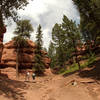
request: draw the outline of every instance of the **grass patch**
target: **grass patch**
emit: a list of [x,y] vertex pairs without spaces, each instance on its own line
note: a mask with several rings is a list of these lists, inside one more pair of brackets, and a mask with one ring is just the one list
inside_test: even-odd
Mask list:
[[[60,72],[59,70],[59,74],[65,75],[66,74],[74,72],[79,70],[78,64],[76,63],[72,64],[69,68],[70,69],[64,70],[66,69],[62,69]],[[81,69],[88,67],[93,63],[96,61],[96,57],[95,54],[93,54],[89,57],[88,57],[87,61],[83,64],[81,64],[80,63]]]
[[75,64],[72,64],[68,70],[65,70],[62,72],[59,73],[63,75],[65,74],[73,72],[78,70],[79,68],[78,69],[78,64],[74,63]]
[[88,66],[95,62],[96,61],[96,57],[95,54],[92,54],[88,59],[88,63],[87,61]]

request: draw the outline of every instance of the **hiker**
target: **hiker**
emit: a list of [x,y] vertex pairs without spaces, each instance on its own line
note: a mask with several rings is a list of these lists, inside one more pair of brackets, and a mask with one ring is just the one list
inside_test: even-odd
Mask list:
[[35,74],[34,72],[32,75],[33,80],[35,80],[36,75]]
[[25,81],[29,81],[30,75],[30,73],[28,71],[26,74]]

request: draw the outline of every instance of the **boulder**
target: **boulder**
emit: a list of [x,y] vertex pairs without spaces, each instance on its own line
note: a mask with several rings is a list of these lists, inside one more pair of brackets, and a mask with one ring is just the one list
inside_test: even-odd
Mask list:
[[[26,40],[28,41],[28,44],[26,48],[20,48],[21,53],[19,55],[19,60],[20,64],[19,68],[24,69],[30,68],[31,69],[35,62],[34,61],[35,54],[34,53],[36,47],[35,43],[30,40]],[[2,55],[1,62],[2,67],[11,67],[15,68],[16,66],[16,49],[14,43],[14,41],[9,41],[8,43],[4,44],[4,47]],[[50,59],[46,56],[48,54],[46,52],[42,51],[41,51],[43,54],[44,55],[43,60],[45,63],[45,67],[48,68],[49,68],[50,63]]]

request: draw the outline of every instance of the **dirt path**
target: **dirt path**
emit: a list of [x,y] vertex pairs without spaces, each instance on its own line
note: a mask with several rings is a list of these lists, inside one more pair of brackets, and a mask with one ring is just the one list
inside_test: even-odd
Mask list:
[[26,96],[26,100],[32,100],[34,97],[34,100],[100,100],[95,93],[96,92],[91,91],[91,87],[90,89],[89,86],[84,85],[83,83],[79,83],[80,78],[79,80],[78,78],[76,85],[72,85],[72,80],[74,80],[75,79],[76,81],[75,76],[74,79],[72,75],[72,77],[64,78],[62,76],[50,75],[52,76],[47,77],[49,76],[39,79],[38,78],[36,83],[29,83],[29,90],[26,90],[27,94],[28,95],[24,95]]
[[[1,95],[0,96],[0,100],[100,100],[100,94],[99,96],[100,91],[98,87],[100,87],[100,85],[98,85],[95,83],[84,83],[84,82],[86,79],[81,80],[78,76],[74,75],[68,76],[70,77],[67,77],[63,78],[65,77],[58,75],[54,75],[52,74],[44,77],[40,77],[36,78],[35,82],[32,81],[32,80],[29,82],[20,81],[23,83],[20,83],[17,87],[17,83],[15,83],[16,85],[12,88],[15,89],[16,89],[17,96],[15,94],[16,98],[12,97],[12,93],[11,95],[10,93],[11,96],[8,98],[4,93]],[[21,89],[20,84],[24,84],[26,85],[22,88]],[[74,84],[73,85],[73,81],[74,79],[76,83]],[[18,89],[21,91],[17,91]]]

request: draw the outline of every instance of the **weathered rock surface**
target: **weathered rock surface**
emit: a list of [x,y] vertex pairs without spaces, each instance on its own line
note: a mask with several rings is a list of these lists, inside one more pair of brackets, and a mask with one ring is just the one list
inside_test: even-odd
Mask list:
[[[18,67],[24,69],[27,68],[32,68],[32,66],[33,66],[35,62],[34,61],[34,56],[35,56],[34,52],[36,47],[35,43],[30,40],[28,40],[28,46],[25,48],[21,49],[22,52],[21,53],[19,56],[20,60],[19,58],[20,66]],[[14,45],[14,41],[11,41],[7,43],[4,45],[4,47],[1,60],[1,66],[4,67],[16,67],[16,50]],[[46,56],[46,53],[42,51],[44,55],[43,59],[44,59],[46,69],[47,68],[48,68],[50,63],[50,59]]]

